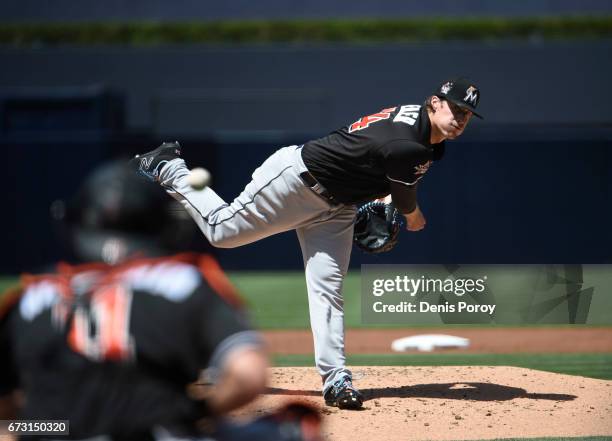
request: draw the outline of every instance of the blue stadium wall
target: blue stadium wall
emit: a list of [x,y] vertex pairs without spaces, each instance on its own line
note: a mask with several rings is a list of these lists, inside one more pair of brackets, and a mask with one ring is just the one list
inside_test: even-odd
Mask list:
[[[355,250],[352,265],[369,262],[422,263],[591,263],[612,261],[610,151],[612,140],[611,87],[611,41],[574,42],[434,43],[423,45],[344,46],[290,46],[115,48],[0,49],[3,69],[0,73],[0,143],[4,156],[4,197],[0,236],[0,273],[31,270],[61,256],[48,216],[51,201],[69,196],[89,170],[105,159],[133,154],[168,139],[179,139],[185,145],[189,162],[211,168],[216,190],[230,200],[246,185],[253,169],[276,148],[317,137],[373,111],[399,103],[419,103],[444,78],[458,74],[471,76],[481,87],[484,121],[475,121],[460,140],[448,144],[446,157],[429,171],[420,190],[420,202],[428,221],[427,229],[418,234],[403,232],[400,246],[387,256],[369,257]],[[295,233],[286,233],[240,249],[215,251],[228,269],[295,269],[303,266]],[[205,240],[195,236],[192,249],[207,250]]]

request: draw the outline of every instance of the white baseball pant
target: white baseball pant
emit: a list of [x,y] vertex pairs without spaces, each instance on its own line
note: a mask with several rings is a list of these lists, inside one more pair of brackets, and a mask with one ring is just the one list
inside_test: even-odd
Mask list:
[[322,377],[324,392],[344,376],[351,376],[351,372],[345,367],[344,338],[344,318],[342,288],[343,281],[348,269],[352,245],[355,206],[332,205],[307,186],[299,175],[307,169],[301,157],[301,148],[295,145],[279,149],[252,173],[252,180],[232,203],[228,204],[209,187],[197,192],[187,184],[188,169],[182,159],[171,160],[161,171],[160,180],[166,191],[183,205],[212,245],[223,248],[238,247],[284,231],[296,229],[303,256],[308,294],[311,327],[313,332],[316,365]]

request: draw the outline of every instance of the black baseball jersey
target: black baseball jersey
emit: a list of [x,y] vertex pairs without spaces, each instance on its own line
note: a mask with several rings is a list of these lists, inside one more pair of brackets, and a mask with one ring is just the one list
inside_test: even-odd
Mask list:
[[[401,200],[411,198],[414,194],[415,186],[429,168],[433,161],[442,158],[445,143],[430,144],[431,125],[426,108],[419,105],[398,105],[361,118],[355,122],[336,131],[325,137],[305,143],[302,154],[305,165],[314,176],[331,194],[337,200],[345,204],[357,204],[393,193],[394,202],[406,212],[412,211],[415,201]],[[404,188],[409,192],[393,191],[394,187],[399,189]]]
[[203,416],[201,403],[187,397],[186,386],[197,379],[202,368],[221,364],[226,355],[240,345],[259,345],[259,337],[249,329],[237,306],[237,297],[212,257],[184,255],[172,258],[140,260],[117,267],[99,265],[76,267],[63,266],[57,274],[28,278],[19,298],[2,318],[0,332],[0,395],[18,388],[25,392],[25,408],[19,417],[26,419],[70,419],[70,435],[76,439],[104,434],[126,439],[138,439],[157,425],[193,434],[195,421]]

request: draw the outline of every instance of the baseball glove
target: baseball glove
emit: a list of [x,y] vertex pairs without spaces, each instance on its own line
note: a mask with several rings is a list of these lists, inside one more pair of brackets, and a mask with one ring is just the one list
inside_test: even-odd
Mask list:
[[388,204],[378,201],[373,201],[362,206],[358,209],[354,229],[354,243],[361,249],[369,253],[378,253],[390,251],[398,242],[399,234],[402,224],[402,217],[398,210],[392,204]]

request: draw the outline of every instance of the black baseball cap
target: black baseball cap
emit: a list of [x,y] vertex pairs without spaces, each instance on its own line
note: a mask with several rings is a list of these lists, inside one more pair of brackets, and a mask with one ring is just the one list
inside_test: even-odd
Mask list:
[[475,110],[480,100],[480,92],[476,85],[467,78],[460,77],[460,78],[444,81],[438,88],[435,93],[436,96],[452,102],[460,107],[471,111],[476,116],[482,119],[484,118]]

